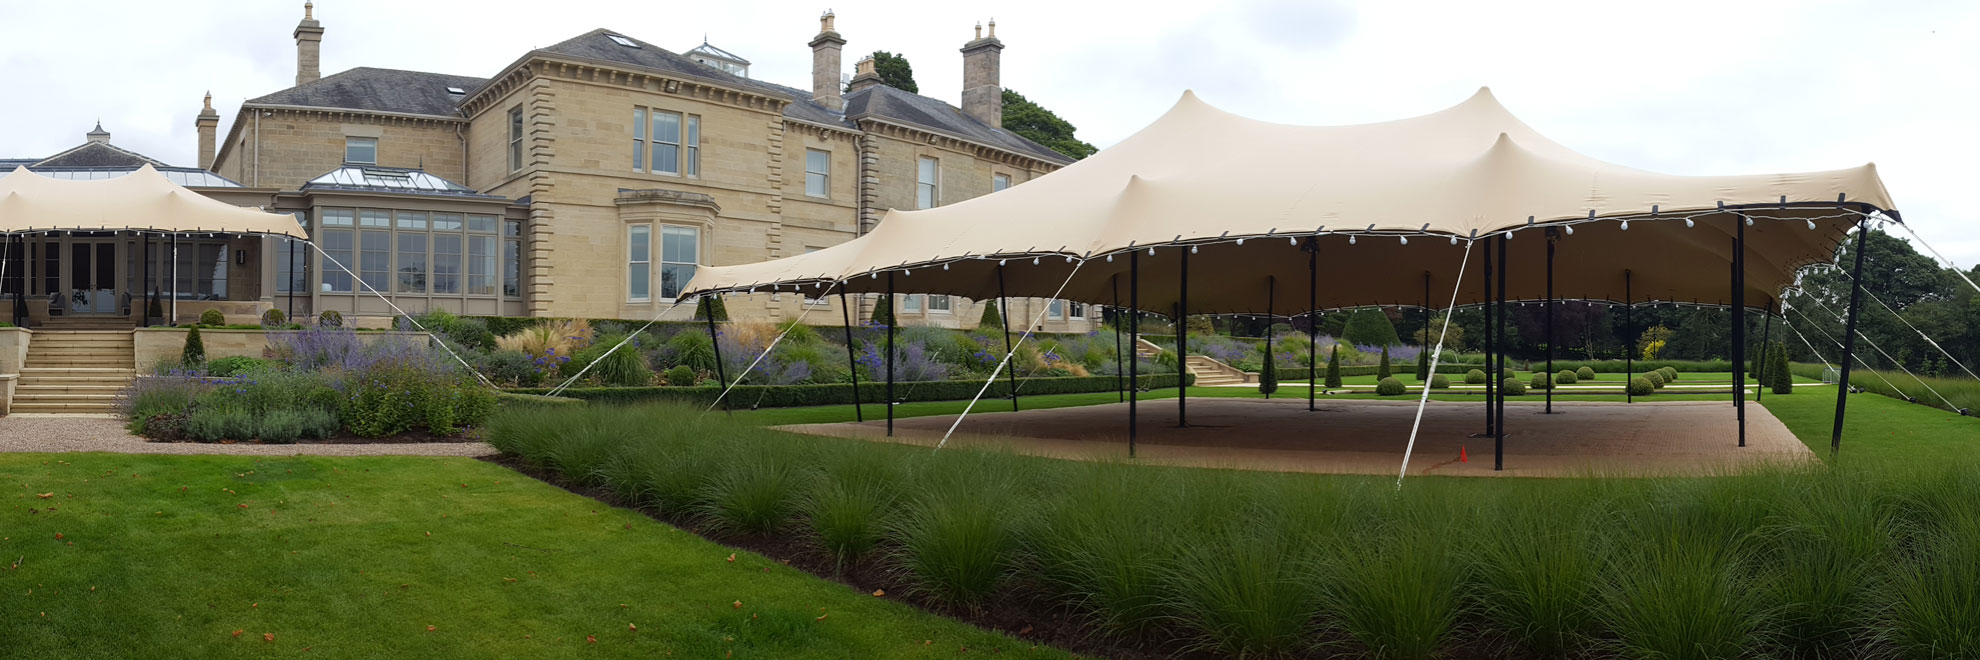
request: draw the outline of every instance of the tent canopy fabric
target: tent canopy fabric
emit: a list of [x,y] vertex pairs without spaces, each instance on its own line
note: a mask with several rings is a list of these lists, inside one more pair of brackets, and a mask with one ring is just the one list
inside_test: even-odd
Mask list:
[[[1193,250],[1188,313],[1294,313],[1309,308],[1308,250],[1317,250],[1318,308],[1422,303],[1426,279],[1438,307],[1448,301],[1469,239],[1508,234],[1508,297],[1537,300],[1545,295],[1546,244],[1556,240],[1555,298],[1727,304],[1732,299],[1730,267],[1736,223],[1747,220],[1746,303],[1764,307],[1800,266],[1829,259],[1835,246],[1865,214],[1894,209],[1873,165],[1810,173],[1704,177],[1659,174],[1605,163],[1569,150],[1523,124],[1483,89],[1458,106],[1417,118],[1352,126],[1293,126],[1256,121],[1219,111],[1187,92],[1165,115],[1115,146],[1035,181],[953,205],[918,211],[893,210],[866,236],[813,253],[754,264],[702,267],[687,287],[687,295],[785,285],[822,289],[843,282],[847,292],[885,292],[887,272],[898,272],[896,291],[996,298],[1000,262],[1009,296],[1063,298],[1103,304],[1127,303],[1130,254],[1139,253],[1141,309],[1171,315],[1180,300],[1180,255]],[[1457,304],[1481,303],[1480,252],[1475,250]]]
[[126,230],[190,233],[272,234],[308,239],[294,217],[234,206],[205,196],[177,185],[147,164],[126,176],[96,180],[63,180],[40,176],[21,166],[0,179],[0,232]]

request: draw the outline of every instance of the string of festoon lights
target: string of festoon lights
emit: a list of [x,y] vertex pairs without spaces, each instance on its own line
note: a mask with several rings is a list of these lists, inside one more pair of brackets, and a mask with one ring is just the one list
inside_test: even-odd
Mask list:
[[[1512,240],[1522,231],[1559,229],[1567,236],[1574,235],[1576,226],[1591,223],[1617,223],[1620,230],[1629,231],[1632,223],[1657,222],[1681,223],[1687,228],[1696,228],[1700,219],[1733,214],[1750,227],[1759,222],[1799,223],[1811,231],[1818,230],[1822,221],[1850,218],[1867,218],[1875,221],[1903,224],[1882,211],[1848,202],[1844,194],[1833,203],[1788,202],[1785,198],[1772,205],[1727,205],[1721,201],[1715,208],[1666,213],[1654,204],[1649,212],[1606,216],[1591,209],[1586,217],[1540,221],[1532,215],[1520,226],[1480,233],[1477,229],[1464,236],[1430,230],[1429,222],[1414,230],[1379,229],[1373,224],[1358,228],[1342,229],[1320,225],[1313,230],[1287,233],[1275,227],[1264,233],[1232,236],[1228,231],[1214,237],[1186,238],[1179,234],[1167,241],[1147,245],[1131,240],[1127,246],[1103,253],[1067,254],[1067,246],[1040,252],[1035,245],[1021,251],[980,255],[965,254],[961,256],[918,263],[905,262],[889,268],[874,267],[861,274],[875,280],[883,273],[895,272],[910,278],[915,270],[939,267],[946,272],[955,263],[994,261],[1001,267],[1029,259],[1031,266],[1041,266],[1047,257],[1059,257],[1069,264],[1097,258],[1111,264],[1115,258],[1142,249],[1147,257],[1159,257],[1158,248],[1189,247],[1194,255],[1201,246],[1243,245],[1247,242],[1283,238],[1292,246],[1298,246],[1301,240],[1344,235],[1349,245],[1357,245],[1361,238],[1377,239],[1394,238],[1401,245],[1408,245],[1411,238],[1445,238],[1451,245],[1496,237]],[[759,289],[802,291],[806,284],[818,291],[858,276],[822,274],[779,282],[762,282],[712,289],[701,293],[755,292]],[[1772,215],[1774,211],[1804,209],[1833,208],[1835,212],[1818,215]]]

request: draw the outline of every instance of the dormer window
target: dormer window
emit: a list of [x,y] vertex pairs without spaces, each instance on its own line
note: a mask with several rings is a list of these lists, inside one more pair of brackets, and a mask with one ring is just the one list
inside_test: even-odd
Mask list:
[[465,89],[458,87],[450,86],[445,89],[451,95],[465,95]]
[[612,34],[605,34],[609,39],[620,46],[632,48],[640,48],[639,44],[624,36]]

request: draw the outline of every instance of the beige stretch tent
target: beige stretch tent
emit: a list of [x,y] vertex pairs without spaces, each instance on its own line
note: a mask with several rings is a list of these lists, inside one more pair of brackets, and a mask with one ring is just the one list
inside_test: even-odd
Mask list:
[[[1622,301],[1625,271],[1632,272],[1632,299],[1729,304],[1734,222],[1748,216],[1745,303],[1764,307],[1801,265],[1824,260],[1864,214],[1894,208],[1873,166],[1809,173],[1706,177],[1665,175],[1605,163],[1571,151],[1528,128],[1483,89],[1456,107],[1416,118],[1352,126],[1293,126],[1251,120],[1215,109],[1189,93],[1151,125],[1106,150],[1057,172],[995,194],[925,211],[889,211],[872,234],[810,254],[746,265],[702,267],[686,287],[689,294],[797,285],[821,290],[843,281],[849,293],[887,291],[887,271],[912,270],[894,281],[898,292],[952,294],[977,299],[998,298],[1000,262],[1008,296],[1063,298],[1105,304],[1126,301],[1128,260],[1100,258],[1140,250],[1140,308],[1170,315],[1179,296],[1176,252],[1196,246],[1187,313],[1295,313],[1309,306],[1307,240],[1318,250],[1318,308],[1421,303],[1426,285],[1445,293],[1457,282],[1464,246],[1451,240],[1509,233],[1509,299],[1541,299],[1545,294],[1545,233],[1521,230],[1572,225],[1573,233],[1559,232],[1554,298]],[[1483,302],[1483,291],[1467,283],[1457,296],[1459,305]],[[1076,264],[1066,257],[1089,259],[1068,282]]]
[[308,239],[294,217],[233,206],[178,186],[148,164],[125,176],[91,180],[61,180],[41,176],[21,167],[0,178],[0,233],[48,231],[101,231],[130,230],[173,233],[271,234]]

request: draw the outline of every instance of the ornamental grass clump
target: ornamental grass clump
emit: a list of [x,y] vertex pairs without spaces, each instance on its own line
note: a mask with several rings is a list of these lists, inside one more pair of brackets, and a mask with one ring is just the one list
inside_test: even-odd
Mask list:
[[907,499],[892,534],[899,542],[895,561],[906,570],[915,592],[945,606],[974,610],[1002,586],[1017,563],[1016,557],[1024,504],[1009,456],[978,453],[924,464],[915,478],[915,493]]
[[1171,554],[1170,532],[1187,523],[1167,514],[1177,506],[1179,480],[1168,474],[1146,475],[1132,466],[1105,464],[1090,470],[1073,471],[1063,490],[1083,494],[1077,498],[1057,497],[1041,512],[1035,532],[1029,535],[1026,550],[1034,557],[1048,590],[1094,619],[1107,632],[1125,636],[1145,635],[1158,629],[1166,616],[1164,566]]
[[1453,536],[1428,526],[1398,525],[1402,528],[1380,534],[1377,541],[1359,537],[1341,543],[1321,565],[1319,597],[1324,617],[1363,647],[1369,657],[1386,660],[1429,660],[1447,646],[1464,613],[1460,591],[1467,578],[1468,562],[1451,561]]
[[723,534],[740,535],[760,535],[778,531],[794,517],[800,505],[799,496],[810,475],[798,465],[788,449],[780,451],[774,446],[761,446],[748,451],[732,451],[718,466],[706,485],[699,512],[709,529]]
[[864,558],[880,545],[889,523],[888,517],[899,500],[904,473],[897,463],[878,453],[859,451],[856,445],[837,451],[828,451],[821,457],[822,469],[802,509],[810,534],[826,551],[840,569]]
[[1528,657],[1563,658],[1582,655],[1596,622],[1593,610],[1595,591],[1603,568],[1592,513],[1602,511],[1599,494],[1585,500],[1597,504],[1577,516],[1552,500],[1535,496],[1509,498],[1486,510],[1491,520],[1477,537],[1474,606],[1486,630],[1504,639]]

